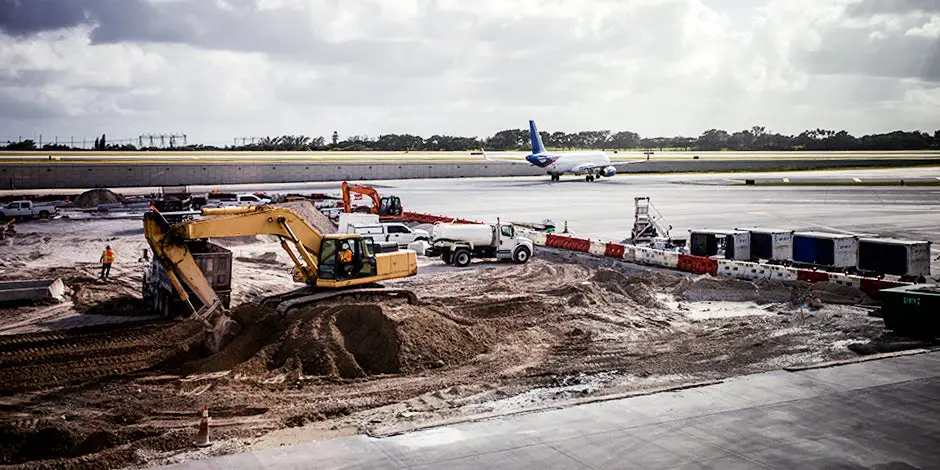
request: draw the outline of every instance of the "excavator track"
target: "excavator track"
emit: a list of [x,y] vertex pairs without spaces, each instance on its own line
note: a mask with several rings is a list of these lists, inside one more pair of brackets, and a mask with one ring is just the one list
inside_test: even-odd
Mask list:
[[132,327],[119,327],[67,330],[56,332],[32,333],[0,337],[0,394],[18,391],[76,384],[129,373],[152,367],[178,354],[184,348],[201,340],[203,333],[200,323],[187,321]]

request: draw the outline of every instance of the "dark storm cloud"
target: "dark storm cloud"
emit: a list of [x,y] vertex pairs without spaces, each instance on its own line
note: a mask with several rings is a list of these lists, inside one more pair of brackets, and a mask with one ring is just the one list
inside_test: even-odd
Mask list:
[[876,14],[902,14],[918,12],[927,13],[935,13],[940,12],[940,0],[862,0],[857,3],[852,4],[846,9],[849,16],[857,17],[862,16],[868,16]]
[[825,47],[817,51],[809,52],[802,58],[811,72],[823,74],[854,74],[875,77],[914,78],[932,82],[940,82],[940,40],[917,36],[898,36],[876,39],[869,38],[870,30],[854,28],[837,28],[828,31],[823,37],[822,43]]
[[[3,10],[0,29],[8,34],[20,37],[45,31],[81,25],[93,26],[90,36],[91,44],[144,43],[181,44],[212,50],[262,53],[275,57],[316,64],[347,65],[362,73],[380,70],[391,75],[435,74],[448,68],[453,62],[452,52],[433,43],[414,41],[383,41],[377,38],[347,41],[336,44],[326,42],[311,25],[312,11],[306,9],[257,9],[253,0],[228,0],[229,8],[221,8],[212,0],[152,3],[147,0],[0,0]],[[59,9],[60,3],[67,4],[67,8]],[[15,18],[28,18],[20,22]]]
[[85,1],[37,0],[0,0],[0,30],[11,36],[20,37],[27,36],[40,32],[72,27],[85,23],[88,19],[88,12]]

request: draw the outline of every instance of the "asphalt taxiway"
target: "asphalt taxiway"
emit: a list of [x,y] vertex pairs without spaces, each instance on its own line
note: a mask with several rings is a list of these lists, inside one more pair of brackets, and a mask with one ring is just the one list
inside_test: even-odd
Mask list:
[[620,399],[436,428],[380,439],[362,435],[183,463],[169,467],[178,470],[279,468],[462,469],[493,468],[520,469],[599,469],[603,468],[670,469],[928,469],[940,462],[940,405],[940,353],[935,352],[801,371],[779,371],[735,378],[703,387]]

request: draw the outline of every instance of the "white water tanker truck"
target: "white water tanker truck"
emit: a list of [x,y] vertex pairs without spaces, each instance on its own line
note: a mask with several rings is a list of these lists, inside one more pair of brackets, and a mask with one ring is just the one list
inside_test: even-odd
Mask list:
[[431,231],[430,247],[425,254],[429,256],[440,256],[445,263],[461,267],[468,266],[473,258],[485,258],[501,260],[510,260],[519,264],[526,263],[532,255],[534,248],[534,242],[528,238],[516,235],[515,227],[510,224],[502,224],[498,222],[495,224],[462,224],[440,223],[434,225]]

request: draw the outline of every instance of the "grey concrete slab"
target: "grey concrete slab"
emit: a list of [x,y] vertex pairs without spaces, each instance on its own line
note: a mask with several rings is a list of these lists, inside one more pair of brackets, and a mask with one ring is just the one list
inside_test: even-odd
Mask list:
[[940,353],[930,353],[793,373],[775,372],[733,379],[723,384],[461,424],[380,439],[359,436],[176,465],[177,469],[238,468],[497,468],[528,469],[576,468],[701,469],[749,469],[836,468],[921,469],[936,468],[940,458],[940,369],[935,366]]
[[543,470],[591,469],[591,467],[547,445],[534,445],[489,453],[479,454],[452,460],[445,460],[426,465],[409,467],[415,469],[433,469],[446,468],[450,470],[473,470],[495,468],[517,469],[522,468],[536,468]]

